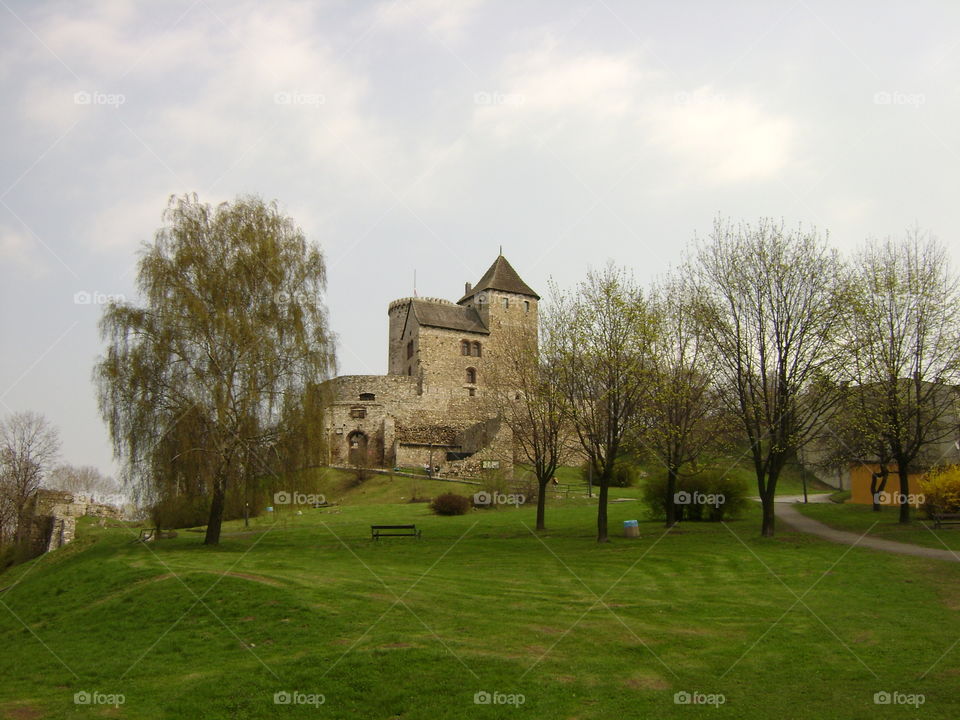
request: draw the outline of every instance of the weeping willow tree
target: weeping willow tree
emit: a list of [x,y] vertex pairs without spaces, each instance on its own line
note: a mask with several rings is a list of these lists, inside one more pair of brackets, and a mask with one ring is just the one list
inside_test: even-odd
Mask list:
[[136,285],[145,304],[117,303],[106,306],[99,328],[108,348],[94,369],[101,412],[109,428],[115,452],[140,497],[155,500],[171,492],[192,492],[210,504],[205,544],[218,544],[228,493],[279,467],[297,464],[292,457],[276,463],[276,452],[303,452],[305,442],[284,442],[283,434],[295,432],[306,438],[301,424],[316,414],[300,408],[315,395],[310,390],[335,370],[334,345],[323,300],[326,281],[324,257],[305,237],[294,221],[258,197],[245,197],[212,208],[194,196],[172,197],[154,241],[142,249]]

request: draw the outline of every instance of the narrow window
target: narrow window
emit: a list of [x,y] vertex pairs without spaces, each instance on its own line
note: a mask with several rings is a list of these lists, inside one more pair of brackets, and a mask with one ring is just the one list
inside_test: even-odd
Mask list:
[[501,303],[503,308],[505,309],[509,308],[509,298],[505,296],[501,297]]
[[530,302],[525,300],[524,303],[524,309],[525,313],[529,313],[530,309]]
[[471,367],[472,368],[467,368],[466,373],[466,382],[469,384],[475,384],[477,375],[476,369]]
[[470,397],[474,397],[476,394],[476,389],[474,388],[469,388],[469,395]]
[[413,340],[412,340],[408,342],[407,347],[407,357],[408,359],[412,358],[414,349],[414,345]]
[[472,343],[472,355],[477,357],[481,357],[481,343],[476,341]]
[[470,342],[466,340],[461,342],[461,354],[464,356],[470,356]]

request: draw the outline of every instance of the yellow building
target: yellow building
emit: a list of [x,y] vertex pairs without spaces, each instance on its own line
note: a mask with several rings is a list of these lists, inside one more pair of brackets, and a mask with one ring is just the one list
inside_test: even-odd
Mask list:
[[[851,495],[850,502],[862,504],[872,504],[873,500],[871,496],[871,481],[874,474],[879,475],[880,467],[878,463],[852,463],[850,467],[850,485]],[[897,465],[890,465],[887,483],[882,492],[878,493],[880,504],[897,506],[901,504],[901,494],[900,481]],[[919,483],[924,473],[910,473],[909,478],[908,499],[913,507],[920,507],[922,499],[919,495]]]

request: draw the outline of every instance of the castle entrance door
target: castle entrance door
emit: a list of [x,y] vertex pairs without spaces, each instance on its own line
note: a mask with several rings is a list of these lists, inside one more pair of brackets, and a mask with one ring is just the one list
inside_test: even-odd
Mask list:
[[351,465],[366,465],[368,457],[367,451],[368,445],[368,438],[366,434],[360,431],[354,431],[348,435],[348,460]]

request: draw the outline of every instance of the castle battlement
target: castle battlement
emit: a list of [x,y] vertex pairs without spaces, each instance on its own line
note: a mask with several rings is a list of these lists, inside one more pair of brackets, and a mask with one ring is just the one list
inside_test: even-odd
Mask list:
[[407,297],[393,300],[388,307],[388,313],[393,311],[395,309],[404,307],[408,305],[414,300],[429,303],[447,305],[455,305],[452,301],[446,299],[431,297]]

